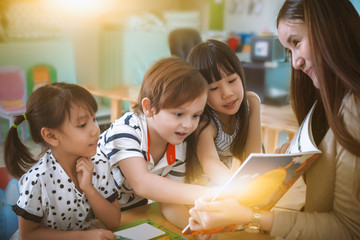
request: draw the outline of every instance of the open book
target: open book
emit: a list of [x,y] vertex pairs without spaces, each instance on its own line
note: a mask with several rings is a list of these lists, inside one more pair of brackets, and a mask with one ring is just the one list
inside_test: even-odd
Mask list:
[[[321,152],[316,146],[312,135],[311,120],[316,103],[315,103],[310,110],[290,144],[287,150],[284,154],[250,154],[249,156],[228,181],[212,199],[214,200],[223,194],[235,196],[239,203],[251,207],[258,207],[264,210],[270,210],[290,188],[304,173],[314,162],[319,156]],[[184,234],[196,235],[201,234],[213,234],[217,233],[238,231],[243,229],[243,225],[231,225],[224,226],[214,229],[202,231],[192,231],[188,225],[182,232]]]

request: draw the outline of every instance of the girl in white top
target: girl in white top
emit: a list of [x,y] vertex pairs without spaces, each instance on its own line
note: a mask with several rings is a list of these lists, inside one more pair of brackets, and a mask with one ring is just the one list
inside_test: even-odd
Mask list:
[[[13,126],[9,131],[5,143],[5,161],[8,171],[14,176],[20,179],[20,196],[13,210],[19,217],[19,232],[22,239],[115,239],[115,235],[111,231],[103,229],[97,229],[89,230],[92,218],[96,217],[109,229],[114,230],[120,223],[120,209],[117,199],[118,195],[108,162],[102,159],[92,160],[92,156],[95,154],[100,131],[95,119],[97,108],[96,102],[92,95],[85,89],[75,84],[54,83],[42,87],[33,92],[27,102],[25,114],[16,117]],[[33,141],[43,146],[47,151],[39,161],[33,159],[29,150],[18,138],[17,126],[25,120],[28,121]],[[31,167],[24,175],[24,169]]]
[[[200,71],[207,81],[209,85],[209,95],[204,113],[204,117],[199,125],[197,146],[194,150],[193,156],[198,159],[204,172],[211,181],[221,185],[226,180],[233,174],[230,170],[233,164],[238,166],[251,153],[257,153],[261,152],[261,133],[260,110],[260,100],[256,93],[246,91],[246,84],[243,67],[240,61],[233,50],[227,45],[222,42],[215,40],[208,40],[193,47],[186,60],[188,62]],[[187,174],[191,180],[196,179],[199,175],[199,171],[193,171],[200,168],[188,166]]]
[[[261,216],[252,213],[252,209],[241,205],[233,198],[212,202],[199,200],[191,212],[190,226],[195,229],[210,228],[231,223],[248,224],[252,217],[255,220],[260,218],[260,224],[256,226],[264,231],[268,231],[271,235],[291,240],[298,239],[314,239],[318,240],[341,239],[360,239],[360,58],[360,18],[358,13],[349,1],[329,0],[286,0],[280,10],[277,21],[279,40],[291,55],[292,67],[291,92],[291,102],[297,119],[300,124],[314,102],[318,101],[314,113],[312,122],[314,139],[322,153],[318,159],[305,174],[305,181],[307,186],[304,212],[272,211],[260,211]],[[287,146],[283,146],[278,152],[284,152]]]

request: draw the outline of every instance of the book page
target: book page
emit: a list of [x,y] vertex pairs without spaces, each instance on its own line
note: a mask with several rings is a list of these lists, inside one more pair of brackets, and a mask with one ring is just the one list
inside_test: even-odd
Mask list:
[[129,239],[140,240],[145,240],[154,238],[159,236],[165,234],[163,231],[147,223],[144,223],[139,225],[122,230],[115,232],[115,235],[124,237]]
[[313,114],[316,104],[316,102],[315,102],[299,128],[299,129],[294,137],[291,142],[286,152],[287,153],[294,153],[319,151],[314,142],[311,125],[312,114]]

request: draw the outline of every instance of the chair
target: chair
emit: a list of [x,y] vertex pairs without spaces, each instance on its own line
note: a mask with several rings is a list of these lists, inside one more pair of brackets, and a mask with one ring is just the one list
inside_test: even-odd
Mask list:
[[27,87],[27,96],[29,97],[31,93],[40,87],[47,84],[52,83],[57,81],[57,74],[55,69],[53,66],[46,64],[39,64],[32,66],[27,72],[27,81],[26,79]]
[[[16,115],[20,115],[25,113],[26,107],[26,94],[25,89],[26,87],[24,71],[20,68],[15,66],[1,66],[0,69],[0,118],[8,119],[9,123],[9,129],[13,124],[13,122]],[[21,124],[22,130],[22,138],[24,141],[27,139],[26,124]],[[0,123],[0,142],[1,144],[2,131],[2,127]]]
[[185,59],[192,48],[194,46],[202,41],[201,38],[200,34],[196,29],[188,28],[179,28],[174,30],[169,34],[168,41],[169,45],[171,54],[180,57],[180,58]]

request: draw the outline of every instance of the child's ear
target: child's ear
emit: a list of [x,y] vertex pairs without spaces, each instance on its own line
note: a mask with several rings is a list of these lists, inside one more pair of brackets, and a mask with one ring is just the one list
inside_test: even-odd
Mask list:
[[147,98],[143,98],[141,104],[142,102],[142,105],[143,111],[146,117],[153,117],[154,115],[150,100]]
[[41,130],[41,134],[43,138],[49,145],[53,146],[57,146],[59,144],[59,140],[57,136],[57,132],[53,129],[48,128],[44,127]]

